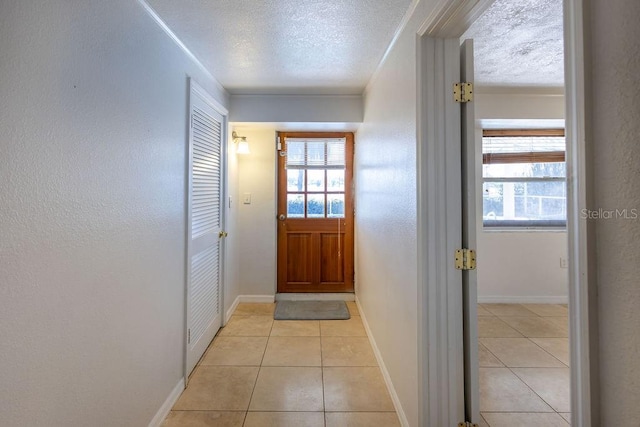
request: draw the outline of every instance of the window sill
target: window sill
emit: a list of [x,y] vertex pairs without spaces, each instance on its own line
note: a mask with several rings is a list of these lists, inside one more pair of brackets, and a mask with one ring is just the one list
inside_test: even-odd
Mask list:
[[533,226],[529,227],[520,226],[518,227],[510,226],[512,227],[507,226],[501,227],[497,226],[493,226],[487,227],[486,226],[482,227],[482,232],[493,233],[558,233],[566,233],[567,231],[566,227]]

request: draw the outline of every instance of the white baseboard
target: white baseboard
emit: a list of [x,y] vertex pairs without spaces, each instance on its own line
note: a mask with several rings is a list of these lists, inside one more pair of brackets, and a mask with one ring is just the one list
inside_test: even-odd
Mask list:
[[279,293],[275,295],[276,301],[307,301],[311,300],[320,301],[329,301],[333,300],[352,301],[356,300],[354,293]]
[[272,303],[276,300],[274,295],[240,295],[241,296],[238,296],[240,304],[241,303]]
[[381,354],[374,339],[363,311],[360,305],[358,298],[356,297],[355,299],[362,322],[376,358],[385,382],[393,403],[401,425],[403,427],[409,427],[409,423],[396,392]]
[[275,299],[274,295],[238,295],[228,310],[227,310],[224,324],[226,324],[234,313],[237,308],[238,304],[243,303],[273,303]]
[[223,326],[226,325],[235,311],[237,307],[240,302],[240,296],[237,296],[230,308],[226,311],[225,316],[226,316],[224,320]]
[[160,427],[164,420],[171,410],[173,406],[176,402],[184,390],[185,386],[184,378],[182,378],[174,388],[158,411],[149,424],[149,427]]
[[568,304],[568,296],[478,296],[478,303],[510,303],[517,304],[515,303],[528,304]]

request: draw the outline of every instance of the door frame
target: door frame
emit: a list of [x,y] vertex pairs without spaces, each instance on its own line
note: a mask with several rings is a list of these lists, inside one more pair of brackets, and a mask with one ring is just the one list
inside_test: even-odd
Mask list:
[[[228,161],[227,157],[228,149],[228,110],[218,102],[199,84],[191,77],[187,78],[188,96],[186,124],[185,177],[185,188],[186,192],[185,203],[185,265],[184,300],[184,334],[182,348],[184,357],[183,366],[184,385],[186,389],[189,378],[188,354],[189,344],[188,338],[189,332],[189,297],[191,250],[191,199],[192,195],[191,170],[191,163],[192,149],[190,123],[193,106],[193,92],[197,92],[208,104],[222,116],[221,131],[221,141],[220,204],[220,215],[221,229],[225,230],[228,206],[226,202],[228,190]],[[226,248],[225,239],[220,239],[219,256],[219,307],[221,319],[221,327],[225,325],[226,319],[224,295],[225,296],[225,257]]]
[[458,38],[420,37],[418,55],[419,83],[417,168],[418,214],[418,298],[419,370],[419,402],[428,402],[419,414],[420,426],[456,426],[464,417],[464,354],[461,311],[463,299],[461,272],[454,268],[453,257],[456,249],[461,247],[462,232],[461,165],[461,144],[449,143],[461,140],[461,107],[453,101],[453,84],[459,80],[460,69],[459,42]]
[[[349,293],[355,293],[355,223],[354,200],[355,191],[353,174],[354,170],[355,142],[355,133],[350,131],[278,131],[276,135],[277,141],[276,176],[276,214],[277,218],[276,233],[276,293],[326,293],[330,294]],[[344,247],[343,264],[344,274],[343,281],[345,285],[349,283],[348,289],[331,289],[327,291],[316,290],[312,291],[297,290],[289,291],[280,288],[282,282],[286,282],[287,270],[286,256],[286,230],[281,234],[282,228],[284,223],[279,219],[280,215],[287,215],[286,197],[287,193],[286,174],[286,137],[304,139],[322,139],[345,138],[345,186]],[[325,219],[336,219],[340,222],[340,218],[320,218]]]
[[[417,34],[417,160],[418,300],[419,422],[421,426],[455,425],[462,420],[451,408],[459,408],[460,390],[449,386],[446,376],[428,374],[435,372],[447,372],[450,360],[456,360],[455,346],[449,346],[449,340],[455,338],[451,333],[448,308],[436,297],[447,295],[447,282],[452,254],[442,250],[429,249],[428,230],[447,225],[446,211],[429,202],[446,196],[446,181],[430,179],[438,167],[430,155],[444,151],[444,138],[435,138],[431,131],[439,126],[436,115],[425,115],[426,106],[445,111],[445,99],[429,99],[428,95],[436,91],[436,82],[433,76],[441,72],[422,57],[424,35],[439,38],[460,37],[493,1],[489,0],[470,2],[463,0],[445,0],[422,24]],[[586,83],[585,50],[588,16],[581,0],[564,0],[565,129],[567,144],[567,224],[569,256],[569,294],[571,397],[572,424],[587,427],[599,424],[598,378],[599,372],[597,360],[598,339],[595,258],[595,239],[592,225],[580,217],[582,210],[593,207],[590,139],[587,126],[585,102],[589,101]],[[431,70],[431,80],[427,75],[426,70]],[[457,231],[445,228],[449,234]],[[435,394],[429,390],[441,390]],[[437,328],[432,324],[437,321]]]

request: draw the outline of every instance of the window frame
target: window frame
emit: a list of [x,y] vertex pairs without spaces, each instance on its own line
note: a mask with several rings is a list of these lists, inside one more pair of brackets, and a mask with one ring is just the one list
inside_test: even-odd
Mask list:
[[[519,152],[509,153],[482,153],[482,166],[489,164],[532,163],[553,163],[566,162],[566,151]],[[483,213],[482,218],[483,231],[526,231],[530,230],[553,231],[565,231],[567,227],[567,220],[519,220],[486,220]],[[482,142],[484,146],[484,137],[565,137],[564,129],[482,129]],[[485,183],[496,182],[564,182],[566,187],[566,171],[564,177],[485,177],[483,166],[481,180],[481,194]],[[482,208],[481,212],[484,212],[484,197],[481,197]]]
[[[338,137],[323,137],[319,136],[305,137],[295,137],[291,132],[282,137],[284,164],[285,177],[287,181],[283,189],[286,193],[287,201],[285,212],[286,216],[291,219],[317,220],[328,219],[345,219],[347,215],[347,171],[349,159],[347,150],[348,144],[348,139],[346,135]],[[309,142],[324,144],[323,164],[309,163]],[[290,190],[288,186],[288,170],[304,171],[304,184],[302,189],[296,190]],[[304,143],[304,155],[302,160],[290,164],[288,154],[290,149],[288,144],[292,142]],[[310,171],[321,171],[323,175],[323,190],[309,189],[309,175]],[[329,144],[338,142],[342,147],[342,164],[330,164],[330,153]],[[301,197],[303,202],[303,211],[301,215],[291,215],[288,202],[290,195]],[[322,216],[309,214],[310,196],[315,197],[322,196],[323,202],[323,209]],[[343,175],[343,182],[342,189],[329,189],[329,171],[341,171]],[[342,196],[342,214],[330,214],[330,200],[331,196]]]

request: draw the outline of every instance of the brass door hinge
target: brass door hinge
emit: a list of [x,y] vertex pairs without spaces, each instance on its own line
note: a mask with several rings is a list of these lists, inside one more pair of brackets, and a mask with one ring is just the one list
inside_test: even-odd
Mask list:
[[457,249],[455,255],[455,268],[458,270],[476,270],[476,258],[475,251],[468,249]]
[[458,422],[458,427],[479,427],[478,424],[469,422],[460,422],[459,424]]
[[473,101],[473,83],[460,82],[462,83],[455,83],[453,88],[454,94],[454,100],[459,103],[464,103],[468,102]]

